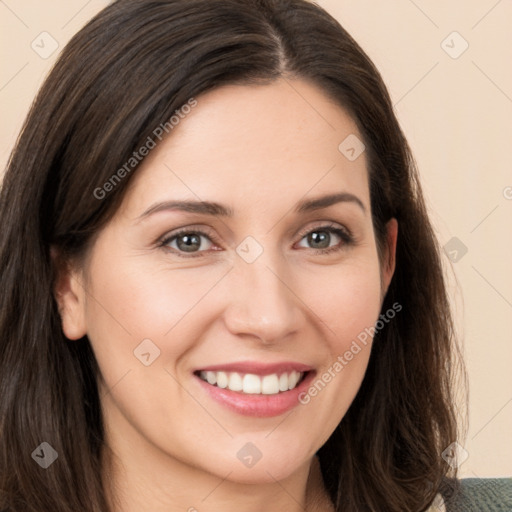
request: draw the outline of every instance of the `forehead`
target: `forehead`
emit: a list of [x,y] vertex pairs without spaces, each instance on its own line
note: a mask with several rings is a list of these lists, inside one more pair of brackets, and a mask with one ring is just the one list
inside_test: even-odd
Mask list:
[[131,207],[140,209],[149,201],[170,199],[169,197],[211,200],[261,208],[270,206],[269,201],[284,203],[324,193],[343,192],[357,193],[365,204],[369,202],[365,152],[355,159],[349,159],[344,149],[344,140],[362,140],[354,121],[343,108],[332,101],[317,87],[301,80],[287,80],[281,79],[269,85],[246,85],[226,86],[197,97],[197,106],[189,111],[172,130],[171,134],[154,148],[141,164],[133,180],[126,199]]

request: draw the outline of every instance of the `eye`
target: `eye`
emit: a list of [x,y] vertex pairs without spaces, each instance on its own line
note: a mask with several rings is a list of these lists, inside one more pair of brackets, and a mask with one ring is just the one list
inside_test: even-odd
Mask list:
[[[215,247],[215,236],[200,230],[192,229],[189,227],[170,234],[164,238],[159,242],[159,246],[181,257],[191,257],[200,256],[205,252],[211,250],[223,250]],[[337,226],[320,226],[320,227],[307,231],[300,235],[301,239],[297,246],[312,249],[317,253],[321,254],[335,251],[339,251],[354,243],[352,235],[346,230]]]
[[353,243],[353,239],[351,235],[342,228],[330,226],[322,226],[311,230],[304,235],[298,245],[301,247],[310,248],[316,250],[320,253],[325,253],[343,249],[345,246]]
[[188,254],[202,252],[212,248],[213,243],[209,235],[199,230],[182,230],[167,237],[159,244],[163,247],[169,248],[180,255],[180,253],[186,253]]

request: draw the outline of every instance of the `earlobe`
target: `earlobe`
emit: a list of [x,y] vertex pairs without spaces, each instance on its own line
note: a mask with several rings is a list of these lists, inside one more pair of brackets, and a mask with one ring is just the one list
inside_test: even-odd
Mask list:
[[384,256],[382,276],[384,293],[386,293],[394,273],[396,264],[396,250],[398,234],[398,224],[397,219],[393,218],[388,221],[386,226],[387,240],[385,252]]
[[81,273],[72,267],[68,261],[64,261],[61,257],[57,249],[52,247],[51,252],[52,260],[56,270],[56,274],[53,291],[61,319],[62,330],[68,339],[75,340],[82,338],[86,334],[85,309],[85,291],[81,283]]

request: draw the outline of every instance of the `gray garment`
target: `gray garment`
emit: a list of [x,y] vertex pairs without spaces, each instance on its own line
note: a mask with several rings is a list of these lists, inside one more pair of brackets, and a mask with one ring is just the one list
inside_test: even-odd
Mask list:
[[450,484],[445,488],[440,490],[444,500],[446,508],[446,512],[512,512],[512,477],[508,478],[464,478],[459,480],[460,486],[459,490],[455,492],[450,492]]

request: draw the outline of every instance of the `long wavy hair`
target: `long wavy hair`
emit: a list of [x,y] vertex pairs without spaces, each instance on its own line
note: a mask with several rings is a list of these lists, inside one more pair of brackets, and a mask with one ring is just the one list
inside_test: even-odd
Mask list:
[[[348,111],[356,123],[366,145],[373,225],[380,254],[385,247],[385,223],[394,216],[399,224],[396,270],[382,307],[385,312],[397,301],[404,309],[376,334],[365,378],[349,410],[318,454],[324,481],[336,511],[424,511],[447,480],[457,473],[440,455],[458,436],[453,388],[455,370],[462,367],[445,283],[440,250],[427,212],[416,168],[381,76],[366,54],[336,20],[314,3],[303,0],[118,0],[103,10],[72,38],[44,83],[30,111],[9,162],[0,195],[0,278],[0,510],[11,512],[105,512],[109,511],[102,481],[102,454],[106,448],[97,384],[98,370],[88,339],[71,342],[62,333],[58,308],[53,293],[56,270],[51,248],[68,258],[80,258],[118,208],[136,167],[99,199],[98,191],[150,136],[190,99],[227,84],[268,84],[280,78],[309,80]],[[58,460],[44,471],[31,457],[32,451],[45,440],[60,454]]]

